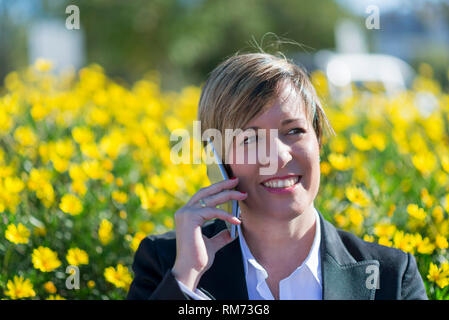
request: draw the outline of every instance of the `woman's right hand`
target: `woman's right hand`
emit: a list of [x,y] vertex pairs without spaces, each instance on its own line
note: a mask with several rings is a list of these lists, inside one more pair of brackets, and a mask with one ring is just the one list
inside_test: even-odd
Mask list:
[[[192,197],[186,205],[182,207],[175,213],[176,243],[176,259],[172,271],[174,277],[185,285],[194,292],[201,277],[212,265],[217,251],[233,240],[227,228],[220,232],[212,238],[208,238],[202,234],[201,226],[208,220],[218,218],[229,222],[232,224],[239,224],[240,220],[223,210],[216,208],[217,205],[224,203],[230,200],[244,200],[248,194],[233,190],[229,190],[236,187],[238,183],[238,178],[225,180],[201,189],[196,193]],[[201,198],[207,206],[203,208],[199,202]]]

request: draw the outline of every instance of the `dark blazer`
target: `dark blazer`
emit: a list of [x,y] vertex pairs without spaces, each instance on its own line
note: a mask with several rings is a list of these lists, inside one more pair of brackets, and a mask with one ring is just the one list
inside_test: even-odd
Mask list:
[[[337,229],[319,214],[321,223],[321,241],[320,248],[322,275],[322,287],[323,299],[363,300],[367,299],[427,299],[424,283],[418,271],[415,259],[411,254],[395,249],[364,241],[350,233]],[[131,285],[127,299],[157,299],[161,300],[182,299],[190,299],[190,297],[182,292],[171,272],[176,256],[176,247],[175,232],[171,231],[165,234],[148,236],[141,242],[134,259],[133,266],[135,277]],[[205,272],[197,286],[213,299],[222,300],[248,300],[247,290],[240,244],[237,238],[216,253],[214,262],[210,269]],[[208,221],[203,227],[203,234],[210,237],[227,227],[225,223],[221,220]],[[377,287],[374,278],[378,274]]]

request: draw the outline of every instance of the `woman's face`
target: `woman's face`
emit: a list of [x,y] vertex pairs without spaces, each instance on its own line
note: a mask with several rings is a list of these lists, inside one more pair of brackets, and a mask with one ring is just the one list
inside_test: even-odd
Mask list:
[[[310,208],[317,194],[320,182],[319,145],[313,126],[306,118],[305,110],[302,99],[289,83],[284,83],[281,88],[280,96],[275,99],[267,111],[253,119],[243,128],[243,133],[250,133],[250,135],[241,134],[236,137],[230,154],[232,174],[239,178],[238,190],[247,192],[248,196],[246,200],[240,202],[243,214],[262,215],[266,218],[283,219],[290,220]],[[266,157],[257,154],[261,146],[266,149]],[[271,167],[275,169],[270,169],[271,173],[265,174],[259,169]],[[244,161],[237,162],[237,154],[244,154]],[[263,129],[266,133],[265,139],[258,133],[258,129]],[[250,155],[254,156],[257,161],[249,161]],[[276,129],[277,135],[271,133],[269,129]],[[255,129],[247,131],[251,126]]]

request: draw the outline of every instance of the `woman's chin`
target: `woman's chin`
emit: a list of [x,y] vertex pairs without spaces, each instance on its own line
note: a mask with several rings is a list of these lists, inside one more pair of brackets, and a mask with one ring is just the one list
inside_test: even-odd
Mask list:
[[295,218],[299,216],[306,211],[310,204],[296,202],[288,203],[284,200],[277,203],[274,201],[265,204],[261,204],[256,212],[263,212],[263,215],[277,220],[282,219],[290,220]]

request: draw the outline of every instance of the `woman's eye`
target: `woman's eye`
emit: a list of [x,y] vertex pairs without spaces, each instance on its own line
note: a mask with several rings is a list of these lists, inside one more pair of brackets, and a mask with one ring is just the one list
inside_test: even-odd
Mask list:
[[301,128],[293,128],[295,129],[291,129],[288,133],[295,132],[292,134],[305,133],[305,130]]
[[243,144],[248,144],[256,140],[257,140],[257,136],[253,136],[251,137],[247,137],[243,140],[242,144],[245,145]]

